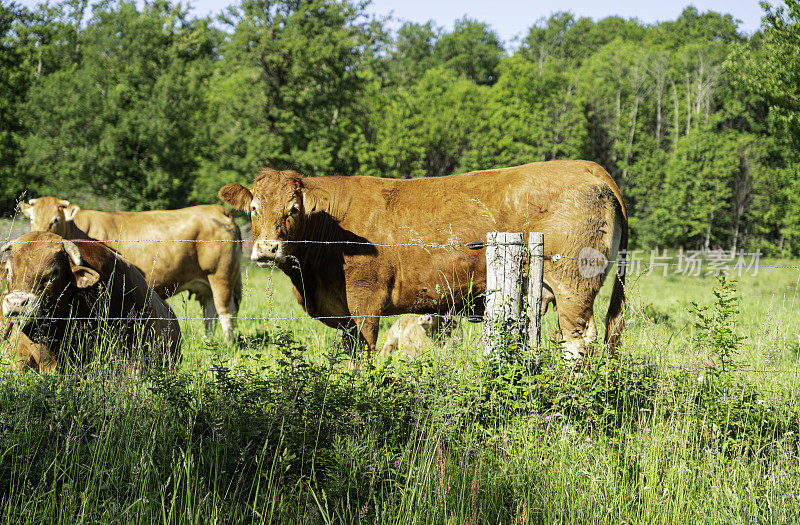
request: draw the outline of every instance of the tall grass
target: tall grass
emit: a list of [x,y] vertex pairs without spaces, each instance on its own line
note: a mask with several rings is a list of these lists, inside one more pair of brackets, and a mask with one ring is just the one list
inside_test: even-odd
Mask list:
[[[642,276],[629,286],[630,312],[621,363],[608,363],[601,347],[580,374],[564,367],[552,342],[535,358],[525,355],[501,366],[480,356],[477,325],[468,325],[464,345],[430,348],[421,358],[378,361],[351,371],[341,364],[336,345],[338,334],[313,320],[243,320],[240,339],[233,345],[203,334],[202,321],[184,322],[184,361],[179,371],[157,370],[135,376],[99,363],[75,373],[52,376],[0,376],[0,503],[6,523],[624,523],[790,523],[800,520],[799,399],[797,372],[796,273],[777,270],[769,277],[757,275],[737,283],[742,301],[733,331],[745,337],[735,352],[741,369],[783,371],[708,373],[715,349],[701,337],[691,301],[714,308],[713,278]],[[302,317],[282,275],[248,267],[243,316]],[[179,297],[171,300],[178,316],[200,317],[199,308]],[[546,331],[555,329],[553,313],[545,318]]]

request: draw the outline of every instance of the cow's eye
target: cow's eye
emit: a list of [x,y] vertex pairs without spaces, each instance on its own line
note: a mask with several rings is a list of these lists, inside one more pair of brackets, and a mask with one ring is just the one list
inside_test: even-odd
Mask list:
[[290,207],[289,212],[289,216],[291,217],[295,217],[297,216],[299,212],[299,208],[297,204],[294,204]]
[[257,215],[257,211],[255,205],[251,206],[251,215]]

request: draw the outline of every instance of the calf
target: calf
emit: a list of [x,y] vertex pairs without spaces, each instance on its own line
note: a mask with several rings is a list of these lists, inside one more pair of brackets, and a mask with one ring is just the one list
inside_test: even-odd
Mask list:
[[98,343],[105,341],[116,341],[117,348],[137,359],[141,357],[173,365],[180,360],[181,333],[177,320],[171,308],[147,286],[143,272],[102,243],[69,241],[53,233],[34,231],[6,244],[0,251],[6,255],[4,270],[10,287],[2,302],[3,316],[17,322],[27,337],[57,352],[65,352],[80,361],[90,359]]
[[399,317],[387,332],[387,339],[379,355],[386,356],[401,353],[412,355],[417,354],[420,349],[432,343],[445,344],[449,339],[462,340],[462,331],[457,319],[450,316],[443,316],[427,314],[418,315],[408,314]]

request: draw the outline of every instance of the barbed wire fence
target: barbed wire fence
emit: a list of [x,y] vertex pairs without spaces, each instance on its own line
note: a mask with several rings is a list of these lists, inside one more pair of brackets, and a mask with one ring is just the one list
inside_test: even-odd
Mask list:
[[[790,269],[798,271],[798,279],[794,289],[796,294],[800,283],[800,265],[776,264],[764,264],[760,262],[760,252],[751,253],[720,250],[680,250],[676,256],[669,256],[666,248],[660,253],[658,248],[650,251],[649,261],[635,257],[639,253],[647,250],[621,251],[616,259],[603,259],[606,266],[622,263],[627,274],[650,275],[657,269],[677,268],[676,274],[690,276],[705,276],[730,275],[731,269],[741,277],[743,271],[754,271],[754,275],[762,269]],[[482,250],[490,246],[509,246],[517,243],[481,241],[433,243],[418,242],[376,243],[365,241],[339,240],[283,240],[284,244],[362,246],[386,248],[398,248],[417,247],[421,249],[468,250],[473,251]],[[95,240],[74,239],[73,242],[115,245],[134,243],[163,244],[168,243],[239,243],[243,248],[252,244],[252,239],[117,239]],[[306,321],[339,320],[344,316],[237,316],[236,320],[253,321]],[[542,259],[555,263],[566,261],[596,265],[597,259],[580,255],[576,257],[557,253],[545,253]],[[12,236],[24,228],[11,227],[1,244],[60,243],[54,240],[17,241]],[[757,373],[800,374],[800,370],[758,369],[738,368],[730,371],[740,373]],[[444,314],[434,313],[430,315],[463,319],[479,324],[485,320],[480,316],[452,312]],[[657,363],[630,363],[635,366],[689,370],[698,370],[697,366],[672,365]],[[384,319],[395,319],[398,315],[364,314],[350,314],[351,319],[373,318]],[[95,319],[90,317],[51,317],[43,316],[36,319],[52,321],[74,321]],[[183,321],[213,321],[218,317],[194,316],[183,316],[176,319]],[[131,317],[102,317],[105,321],[128,321]],[[742,260],[746,255],[751,257],[750,263]],[[732,267],[720,263],[735,261]],[[154,320],[169,320],[170,318],[153,317]],[[705,262],[708,266],[704,274],[702,269]]]

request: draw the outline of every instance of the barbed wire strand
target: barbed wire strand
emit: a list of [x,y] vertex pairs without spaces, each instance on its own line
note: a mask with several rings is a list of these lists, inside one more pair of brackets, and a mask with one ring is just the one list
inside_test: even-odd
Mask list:
[[[800,269],[800,265],[771,265],[756,263],[760,256],[760,252],[740,252],[738,256],[733,254],[723,260],[707,256],[710,254],[723,255],[730,252],[711,250],[713,251],[690,250],[688,255],[679,254],[672,257],[680,257],[682,261],[675,262],[669,261],[653,260],[652,253],[650,261],[635,258],[635,253],[642,250],[621,251],[625,256],[617,259],[606,259],[598,252],[599,257],[573,257],[557,253],[544,255],[544,259],[557,262],[563,259],[581,262],[592,265],[609,265],[621,262],[627,266],[644,266],[648,268],[661,268],[669,266],[685,266],[693,270],[701,263],[713,262],[717,264],[735,262],[734,268],[744,265],[744,256],[750,257],[751,262],[749,266],[756,265],[758,269],[764,268],[781,269]],[[287,244],[308,244],[389,247],[456,248],[467,248],[473,250],[479,250],[489,246],[519,246],[520,243],[476,241],[461,243],[420,243],[412,242],[387,244],[364,241],[334,240],[286,240],[282,241],[264,240],[264,242],[281,242]],[[251,243],[255,241],[243,239],[126,239],[92,240],[73,239],[71,242],[107,244],[136,243]],[[56,240],[37,240],[19,241],[11,240],[10,244],[62,243]],[[730,265],[717,267],[709,273],[721,273],[726,269],[730,269]],[[626,256],[633,255],[631,259]],[[670,257],[666,255],[658,257]]]

